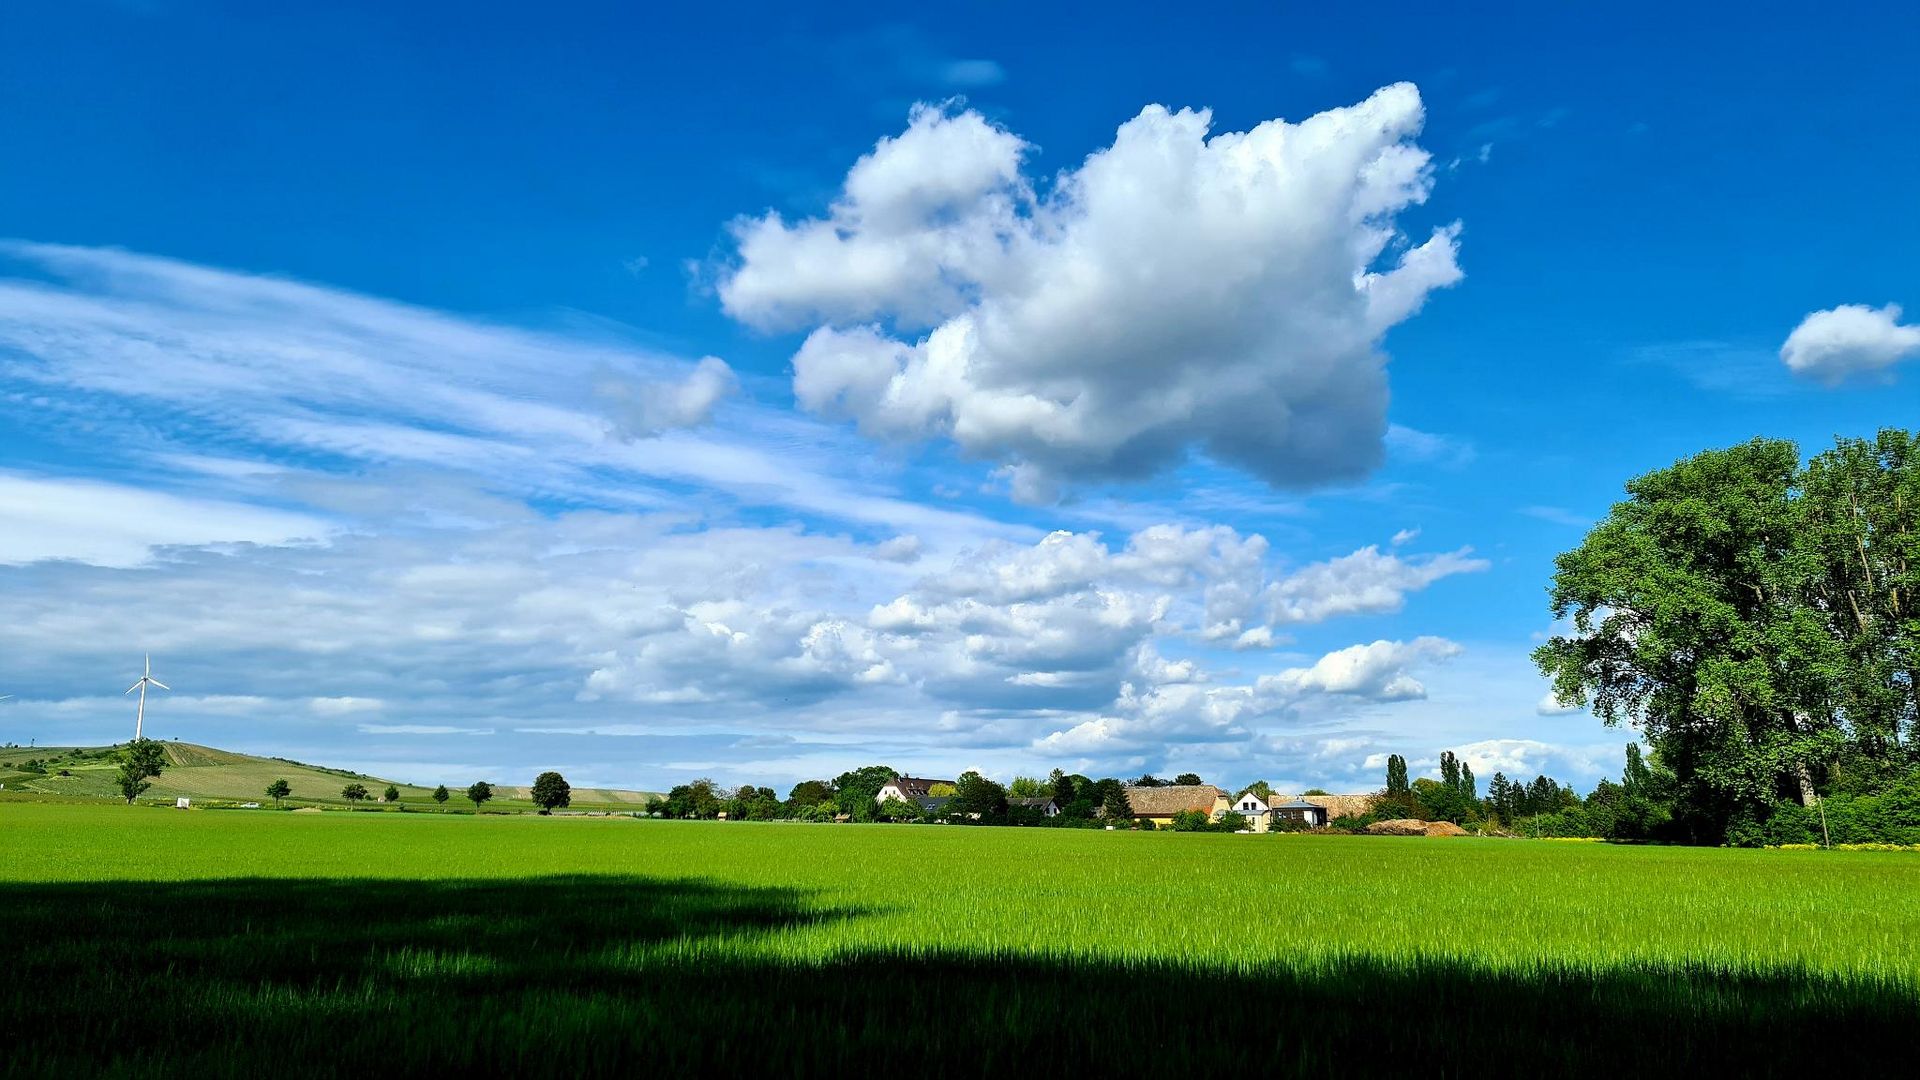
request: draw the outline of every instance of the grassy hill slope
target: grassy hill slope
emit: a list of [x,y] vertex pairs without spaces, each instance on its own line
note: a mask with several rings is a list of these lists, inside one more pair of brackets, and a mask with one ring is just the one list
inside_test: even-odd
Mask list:
[[[432,798],[433,787],[413,785],[370,775],[281,759],[242,754],[184,742],[164,742],[169,765],[140,801],[169,804],[182,795],[199,804],[272,803],[263,793],[274,780],[286,779],[294,792],[286,806],[346,806],[340,790],[351,782],[367,787],[374,807],[389,784],[400,790],[399,805],[412,809],[439,808]],[[113,747],[0,748],[0,798],[88,801],[120,798],[114,779],[117,766]],[[654,794],[650,792],[575,787],[572,808],[586,810],[634,810]],[[495,799],[485,805],[488,810],[531,810],[529,787],[495,784]],[[473,809],[464,797],[464,786],[449,785],[454,797],[445,805],[448,810]],[[30,772],[21,768],[29,761],[38,761],[45,773]]]

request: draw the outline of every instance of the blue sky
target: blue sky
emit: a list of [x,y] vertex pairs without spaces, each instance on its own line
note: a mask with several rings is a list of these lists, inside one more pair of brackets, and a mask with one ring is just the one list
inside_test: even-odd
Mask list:
[[775,785],[877,759],[913,773],[1196,770],[1217,781],[1369,789],[1388,751],[1587,781],[1616,770],[1624,733],[1546,706],[1525,655],[1552,627],[1543,597],[1552,562],[1639,472],[1756,434],[1820,443],[1912,420],[1919,333],[1896,306],[1920,304],[1914,15],[1882,6],[1593,8],[1281,5],[1109,8],[1099,21],[1002,4],[934,12],[715,5],[659,16],[624,5],[82,3],[9,5],[0,23],[0,509],[0,734],[23,743],[121,739],[140,652],[175,689],[152,709],[156,733],[433,781],[564,769],[576,782],[656,787],[692,775]]

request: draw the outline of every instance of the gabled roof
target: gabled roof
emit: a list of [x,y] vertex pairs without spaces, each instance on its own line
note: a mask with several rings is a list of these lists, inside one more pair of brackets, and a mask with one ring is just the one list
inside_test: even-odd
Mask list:
[[946,805],[952,801],[952,797],[948,796],[934,797],[923,796],[913,798],[911,801],[925,811],[936,813],[942,810]]
[[1369,795],[1301,795],[1295,797],[1299,800],[1326,808],[1329,818],[1363,815],[1368,812],[1374,798]]
[[1307,801],[1303,798],[1296,798],[1288,802],[1273,804],[1272,809],[1325,809],[1327,808],[1317,803]]
[[1226,798],[1226,793],[1214,785],[1174,785],[1155,787],[1128,787],[1124,789],[1132,815],[1140,817],[1168,817],[1183,811],[1198,811],[1211,814],[1219,799]]
[[1054,800],[1050,797],[1023,797],[1008,799],[1009,806],[1018,806],[1032,808],[1044,808],[1054,804]]
[[887,783],[896,787],[908,798],[919,798],[928,796],[933,785],[940,784],[955,786],[956,781],[948,780],[898,776]]

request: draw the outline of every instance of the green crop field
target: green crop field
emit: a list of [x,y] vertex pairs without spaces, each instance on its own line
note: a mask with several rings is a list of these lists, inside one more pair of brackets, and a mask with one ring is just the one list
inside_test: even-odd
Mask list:
[[0,1062],[22,1075],[582,1074],[689,1066],[778,1075],[841,1073],[913,1062],[947,1076],[1101,1067],[1123,1076],[1152,1069],[1501,1075],[1524,1066],[1543,1075],[1714,1067],[1749,1075],[1888,1070],[1910,1054],[1920,1018],[1920,854],[1622,847],[1554,842],[1233,835],[338,813],[305,815],[0,803]]

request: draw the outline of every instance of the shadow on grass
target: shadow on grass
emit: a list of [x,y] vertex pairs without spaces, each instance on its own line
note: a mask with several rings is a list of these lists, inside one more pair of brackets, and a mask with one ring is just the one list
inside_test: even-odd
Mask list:
[[236,1076],[412,1075],[453,1069],[519,1077],[721,1067],[767,1076],[852,1075],[909,1053],[941,1076],[1011,1076],[1093,1066],[1121,1076],[1168,1068],[1309,1075],[1398,1073],[1503,1075],[1523,1068],[1558,1075],[1711,1068],[1758,1076],[1844,1069],[1882,1073],[1909,1050],[1920,1015],[1912,986],[1799,972],[1730,972],[1681,963],[1512,974],[1455,962],[1391,963],[1372,958],[1230,971],[1179,963],[973,955],[949,951],[868,950],[824,958],[780,957],[770,935],[865,913],[822,907],[800,892],[621,876],[569,876],[495,881],[243,880],[0,886],[0,1074]]

